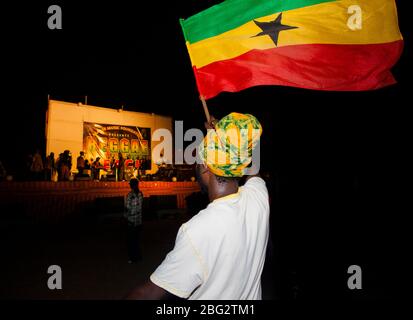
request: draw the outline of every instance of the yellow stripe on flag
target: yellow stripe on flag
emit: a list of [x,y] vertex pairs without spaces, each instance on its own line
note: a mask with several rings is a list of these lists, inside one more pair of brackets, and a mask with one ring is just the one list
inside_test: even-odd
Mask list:
[[[397,11],[394,0],[340,0],[283,12],[281,24],[299,28],[279,32],[278,47],[295,45],[312,44],[375,44],[392,42],[403,39],[398,27]],[[217,36],[192,44],[187,43],[193,65],[200,68],[216,61],[231,59],[239,56],[251,50],[256,49],[262,50],[274,48],[275,44],[268,35],[253,37],[263,31],[251,20],[246,24]],[[349,27],[349,19],[351,24],[351,18],[356,12],[349,13],[350,6],[358,6],[361,10],[361,29],[353,30]],[[278,17],[279,13],[256,19],[259,22],[268,22],[273,21]]]

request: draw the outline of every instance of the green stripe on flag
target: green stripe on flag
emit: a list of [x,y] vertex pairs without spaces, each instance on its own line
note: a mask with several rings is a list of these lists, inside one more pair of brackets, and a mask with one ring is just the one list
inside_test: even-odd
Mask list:
[[184,31],[186,41],[193,43],[215,36],[238,27],[254,19],[280,12],[286,11],[322,3],[336,1],[338,0],[227,0],[214,6],[184,20],[181,20],[181,24]]

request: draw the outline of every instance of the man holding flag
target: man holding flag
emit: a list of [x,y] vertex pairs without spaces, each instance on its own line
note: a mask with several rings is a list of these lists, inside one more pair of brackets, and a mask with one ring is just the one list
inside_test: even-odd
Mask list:
[[[226,0],[181,22],[197,85],[207,118],[210,123],[206,101],[222,92],[237,92],[257,85],[280,85],[327,91],[358,91],[378,89],[396,83],[390,71],[403,51],[403,39],[398,27],[397,11],[394,0]],[[209,196],[210,204],[196,216],[180,228],[174,248],[151,276],[149,281],[128,295],[132,299],[158,299],[167,296],[168,292],[181,298],[198,299],[261,299],[261,288],[260,279],[264,263],[268,236],[269,204],[265,182],[257,176],[251,176],[243,187],[238,187],[238,178],[242,177],[251,161],[239,158],[239,154],[247,149],[249,156],[257,144],[262,131],[261,125],[253,115],[232,113],[212,126],[199,150],[199,155],[204,163],[197,166],[198,181]],[[242,130],[247,130],[248,134],[243,136]],[[234,140],[241,143],[233,144]]]
[[[209,300],[227,299],[232,300],[261,300],[261,276],[264,264],[269,232],[269,200],[268,193],[264,180],[257,175],[248,177],[245,185],[239,188],[239,179],[243,176],[251,162],[250,155],[259,142],[262,131],[261,125],[254,116],[247,114],[231,113],[216,123],[208,125],[208,133],[198,151],[202,164],[197,165],[197,177],[202,189],[208,193],[210,204],[179,229],[174,248],[151,276],[148,282],[131,293],[128,298],[133,299],[157,299],[164,298],[169,294],[182,298]],[[240,156],[244,151],[247,157]]]

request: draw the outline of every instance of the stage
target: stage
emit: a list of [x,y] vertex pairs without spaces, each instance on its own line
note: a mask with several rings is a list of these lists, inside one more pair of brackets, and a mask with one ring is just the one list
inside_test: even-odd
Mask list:
[[[84,211],[99,199],[106,198],[117,198],[124,197],[130,191],[129,182],[78,181],[70,182],[49,182],[42,181],[38,182],[0,182],[0,201],[2,206],[8,207],[14,210],[24,212],[25,216],[41,221],[47,221],[56,222],[71,215],[80,213]],[[143,181],[139,183],[140,189],[146,199],[152,196],[176,196],[176,205],[178,209],[186,209],[186,204],[185,198],[193,193],[201,190],[196,182],[175,182],[153,181]]]

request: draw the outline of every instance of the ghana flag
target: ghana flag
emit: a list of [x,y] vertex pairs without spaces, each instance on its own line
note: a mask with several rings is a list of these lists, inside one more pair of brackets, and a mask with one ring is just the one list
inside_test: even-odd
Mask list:
[[345,91],[356,91],[376,89],[396,83],[390,70],[400,57],[403,49],[403,39],[399,30],[396,5],[394,0],[227,0],[185,20],[180,20],[195,74],[200,95],[207,99],[211,98],[223,91],[236,92],[256,85],[281,85],[320,90]]

